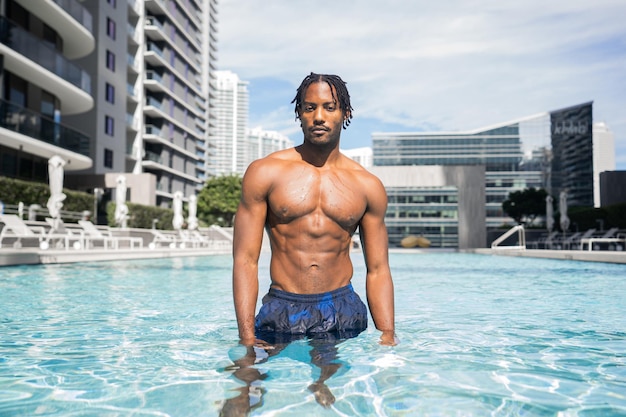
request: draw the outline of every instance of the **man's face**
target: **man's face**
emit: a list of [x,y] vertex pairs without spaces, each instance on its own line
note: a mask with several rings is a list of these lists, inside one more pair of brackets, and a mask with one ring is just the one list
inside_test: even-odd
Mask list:
[[337,144],[339,140],[343,123],[346,116],[340,108],[336,98],[336,92],[327,82],[317,82],[310,85],[305,92],[299,111],[299,115],[304,135],[305,142],[318,145]]

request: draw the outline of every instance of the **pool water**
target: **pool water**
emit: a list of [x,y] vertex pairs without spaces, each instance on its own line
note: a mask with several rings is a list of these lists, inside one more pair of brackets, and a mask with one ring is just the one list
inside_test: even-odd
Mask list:
[[[397,347],[380,346],[372,322],[367,332],[337,345],[340,369],[325,383],[336,399],[328,409],[320,406],[308,388],[321,373],[312,363],[307,340],[294,342],[281,353],[250,367],[265,376],[247,387],[233,375],[233,362],[241,356],[231,295],[231,258],[226,256],[1,268],[0,273],[0,416],[218,416],[222,408],[245,390],[253,404],[252,416],[626,416],[626,265],[502,257],[451,253],[391,253],[390,258],[395,283],[397,332],[401,342]],[[354,254],[355,276],[352,284],[365,301],[362,255]],[[267,257],[262,258],[261,295],[268,288]]]

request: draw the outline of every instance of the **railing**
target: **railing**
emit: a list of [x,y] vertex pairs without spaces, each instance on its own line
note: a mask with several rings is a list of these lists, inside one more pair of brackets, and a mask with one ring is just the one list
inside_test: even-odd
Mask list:
[[158,154],[153,152],[147,151],[146,150],[144,160],[152,161],[157,163],[162,164],[162,157]]
[[[38,204],[32,204],[28,205],[24,204],[4,204],[0,205],[2,209],[0,214],[13,214],[17,215],[24,220],[33,221],[42,220],[50,216],[48,209]],[[82,220],[88,215],[85,211],[79,212],[74,211],[60,210],[60,215],[62,219],[71,221]]]
[[[525,231],[523,225],[517,225],[512,228],[496,239],[491,245],[491,249],[519,249],[526,250]],[[518,245],[504,246],[499,246],[499,244],[503,242],[515,233],[518,233]]]
[[40,39],[3,17],[0,17],[0,43],[4,44],[15,51],[86,92],[91,94],[91,80],[89,74],[71,62],[55,49],[43,43]]
[[82,133],[56,122],[51,118],[41,114],[9,102],[4,100],[0,100],[0,126],[41,141],[87,156],[89,156],[90,138],[86,135]]
[[152,125],[146,125],[145,128],[145,134],[151,135],[160,136],[161,132],[161,129],[156,126]]
[[146,79],[155,81],[162,84],[163,80],[161,76],[155,71],[151,70],[147,70],[145,74],[146,74]]
[[160,110],[162,109],[162,104],[160,101],[153,97],[147,96],[146,99],[146,105],[148,106],[152,106]]
[[81,3],[76,0],[52,0],[66,12],[81,24],[91,33],[93,30],[93,20],[92,16]]
[[162,49],[157,46],[154,42],[148,42],[147,45],[147,50],[150,51],[154,52],[158,55],[163,58],[164,57],[164,53]]

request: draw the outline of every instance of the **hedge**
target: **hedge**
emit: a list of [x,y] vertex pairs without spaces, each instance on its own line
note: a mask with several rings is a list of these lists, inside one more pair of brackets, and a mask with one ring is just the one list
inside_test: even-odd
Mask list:
[[[27,206],[34,204],[38,204],[44,209],[50,196],[49,185],[47,184],[26,181],[0,176],[0,200],[5,204],[12,204],[16,205],[22,202]],[[77,212],[81,212],[86,210],[93,211],[93,196],[89,193],[72,190],[64,188],[62,193],[66,194],[66,198],[63,202],[62,210]]]
[[[26,207],[32,204],[38,204],[44,209],[50,196],[49,185],[42,183],[32,182],[0,176],[0,200],[5,204],[17,205],[22,201]],[[129,213],[128,227],[139,228],[152,228],[152,219],[158,219],[158,223],[154,226],[159,229],[172,229],[173,210],[169,209],[143,205],[127,202]],[[72,190],[64,188],[63,193],[67,196],[63,203],[62,210],[76,212],[93,211],[94,197],[91,193]],[[109,225],[115,225],[115,203],[110,201],[107,205],[107,220]]]
[[[148,206],[127,202],[126,204],[128,208],[129,214],[128,213],[127,227],[134,228],[142,228],[149,229],[153,227],[153,219],[157,219],[158,221],[155,225],[155,229],[169,230],[173,229],[172,220],[173,222],[173,209],[163,208],[152,206]],[[107,221],[109,225],[115,225],[115,215],[116,203],[112,201],[106,205]]]

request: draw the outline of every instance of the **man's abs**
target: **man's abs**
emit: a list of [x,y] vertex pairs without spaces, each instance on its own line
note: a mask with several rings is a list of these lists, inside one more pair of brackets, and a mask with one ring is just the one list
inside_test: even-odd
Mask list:
[[273,288],[284,291],[297,294],[316,294],[331,291],[348,285],[352,279],[353,268],[348,251],[337,253],[331,253],[327,252],[321,253],[298,251],[291,250],[283,251],[273,249],[270,266],[271,284]]

